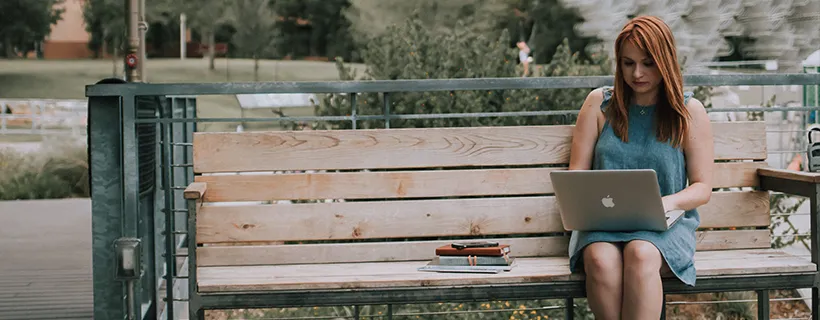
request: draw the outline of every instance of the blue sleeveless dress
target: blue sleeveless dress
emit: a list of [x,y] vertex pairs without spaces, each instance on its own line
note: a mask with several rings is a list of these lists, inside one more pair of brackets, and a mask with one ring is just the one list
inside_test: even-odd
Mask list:
[[[669,144],[657,140],[654,127],[655,123],[654,107],[631,105],[628,110],[629,131],[629,143],[623,143],[614,133],[608,121],[604,125],[594,149],[592,169],[655,169],[662,196],[676,193],[687,187],[688,181],[683,149],[673,147]],[[569,243],[570,269],[573,273],[582,269],[582,249],[593,242],[628,242],[632,240],[645,240],[655,245],[675,276],[687,285],[694,286],[696,278],[694,259],[696,240],[695,232],[700,223],[699,213],[694,209],[686,212],[683,217],[668,230],[663,232],[646,231],[630,232],[593,232],[573,231]],[[603,87],[604,98],[601,108],[605,110],[613,94],[611,87]],[[684,98],[686,103],[693,94],[686,91]]]

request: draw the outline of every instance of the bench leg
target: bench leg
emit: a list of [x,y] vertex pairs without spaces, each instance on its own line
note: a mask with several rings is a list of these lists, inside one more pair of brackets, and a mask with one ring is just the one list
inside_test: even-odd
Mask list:
[[812,289],[811,300],[812,298],[811,303],[812,319],[820,319],[820,288],[816,287],[813,287]]
[[189,320],[203,320],[205,319],[204,314],[204,310],[202,309],[191,309],[189,313]]
[[664,293],[662,296],[662,306],[661,311],[660,320],[665,320],[666,318],[666,296]]
[[205,320],[204,311],[198,294],[197,275],[197,268],[196,249],[197,245],[196,234],[196,230],[197,208],[198,204],[196,200],[187,200],[188,215],[187,219],[188,227],[187,241],[188,261],[188,272],[189,320]]
[[574,318],[574,303],[573,298],[566,298],[565,301],[565,319],[568,320],[573,320]]
[[770,317],[770,305],[769,294],[768,290],[757,290],[758,310],[758,320],[768,320]]

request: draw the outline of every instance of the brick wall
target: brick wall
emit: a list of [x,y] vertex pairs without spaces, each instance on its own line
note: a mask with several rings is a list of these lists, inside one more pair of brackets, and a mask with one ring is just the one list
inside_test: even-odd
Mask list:
[[86,42],[60,42],[50,41],[43,44],[43,51],[44,59],[85,59],[93,57],[93,52],[89,50]]

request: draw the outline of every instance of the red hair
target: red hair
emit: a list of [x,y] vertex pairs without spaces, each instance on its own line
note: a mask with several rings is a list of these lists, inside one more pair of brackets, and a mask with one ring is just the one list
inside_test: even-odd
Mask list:
[[622,48],[625,43],[629,42],[645,52],[653,60],[660,73],[662,80],[660,84],[658,100],[655,114],[657,121],[656,131],[658,140],[664,142],[669,141],[675,148],[681,145],[689,127],[689,113],[684,104],[682,76],[677,57],[675,42],[673,35],[667,24],[657,17],[649,16],[640,16],[631,20],[625,25],[615,41],[616,68],[613,98],[608,108],[608,118],[615,134],[624,142],[628,142],[628,126],[627,107],[634,97],[634,93],[625,80],[620,66],[622,57]]

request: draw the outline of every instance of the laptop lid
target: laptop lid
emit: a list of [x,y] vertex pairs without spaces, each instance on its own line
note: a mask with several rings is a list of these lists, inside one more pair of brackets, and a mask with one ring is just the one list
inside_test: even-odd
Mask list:
[[664,231],[678,218],[674,218],[668,225],[664,211],[656,173],[651,169],[632,169],[628,170],[568,170],[552,171],[550,175],[558,204],[564,229],[586,231],[632,231],[643,230]]

